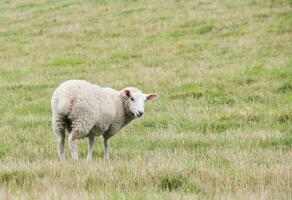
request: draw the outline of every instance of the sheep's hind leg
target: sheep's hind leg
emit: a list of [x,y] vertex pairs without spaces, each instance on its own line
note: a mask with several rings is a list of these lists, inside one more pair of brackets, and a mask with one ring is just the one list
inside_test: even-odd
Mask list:
[[65,124],[61,117],[59,117],[53,116],[52,121],[53,130],[56,136],[57,136],[58,146],[59,157],[61,161],[64,161],[65,159],[64,149],[65,141]]
[[69,134],[68,141],[69,148],[71,152],[71,156],[73,160],[78,160],[78,154],[77,143],[77,139],[79,139],[78,135],[79,136],[80,135],[79,131],[74,131],[74,130]]
[[103,135],[104,141],[104,158],[105,160],[109,160],[110,156],[110,150],[109,139],[110,137],[106,134]]
[[88,143],[89,143],[87,156],[87,160],[92,160],[93,158],[94,143],[95,137],[94,135],[90,135],[89,137],[88,135]]
[[58,142],[59,156],[61,161],[64,161],[65,159],[64,147],[65,145],[65,134],[62,134],[62,136],[61,134],[59,138],[58,136]]
[[72,130],[69,135],[68,142],[69,148],[71,152],[72,159],[74,160],[78,160],[78,154],[77,143],[77,139],[83,138],[87,136],[90,132],[93,126],[93,122],[91,119],[84,117],[82,118],[81,118],[71,123],[75,124],[73,125]]

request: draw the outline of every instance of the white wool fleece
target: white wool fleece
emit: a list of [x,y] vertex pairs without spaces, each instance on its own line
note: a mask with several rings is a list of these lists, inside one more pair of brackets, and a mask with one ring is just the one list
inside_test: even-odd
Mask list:
[[58,147],[61,160],[65,159],[64,155],[65,129],[67,129],[70,134],[68,140],[70,150],[73,159],[78,159],[78,154],[76,144],[76,140],[87,136],[89,139],[88,159],[92,159],[92,155],[94,139],[95,136],[103,135],[105,142],[105,158],[109,159],[109,154],[108,150],[109,146],[108,139],[132,120],[143,115],[144,111],[144,105],[146,101],[155,99],[159,96],[155,94],[144,94],[139,90],[135,88],[129,87],[119,91],[109,88],[102,88],[88,82],[79,80],[71,80],[63,82],[54,92],[51,100],[52,113],[52,123],[54,132],[56,135],[59,143]]

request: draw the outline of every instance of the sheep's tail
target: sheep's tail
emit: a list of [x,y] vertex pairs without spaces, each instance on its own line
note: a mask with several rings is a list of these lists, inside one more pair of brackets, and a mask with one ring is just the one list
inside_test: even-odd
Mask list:
[[71,109],[72,101],[71,103],[70,99],[66,98],[61,98],[63,99],[59,99],[58,104],[58,108],[57,106],[58,113],[64,115],[68,115]]
[[71,98],[65,96],[61,98],[55,98],[53,97],[51,104],[51,105],[53,112],[53,113],[61,115],[65,115],[65,116],[69,114],[72,106],[72,102],[73,103]]

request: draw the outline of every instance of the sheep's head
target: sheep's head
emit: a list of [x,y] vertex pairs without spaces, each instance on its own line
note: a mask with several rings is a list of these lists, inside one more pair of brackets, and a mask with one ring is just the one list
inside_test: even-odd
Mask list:
[[130,118],[136,118],[141,117],[144,113],[144,107],[146,102],[149,101],[154,100],[158,98],[158,95],[156,94],[145,94],[141,91],[136,88],[131,87],[127,87],[121,91],[121,95],[123,102],[125,111]]

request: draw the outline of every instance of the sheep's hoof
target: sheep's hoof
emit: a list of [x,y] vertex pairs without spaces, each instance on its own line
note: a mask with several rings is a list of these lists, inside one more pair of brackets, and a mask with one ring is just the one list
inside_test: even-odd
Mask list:
[[75,161],[78,161],[78,157],[73,157],[71,158]]
[[86,158],[88,161],[92,161],[94,159],[92,157],[88,157]]

